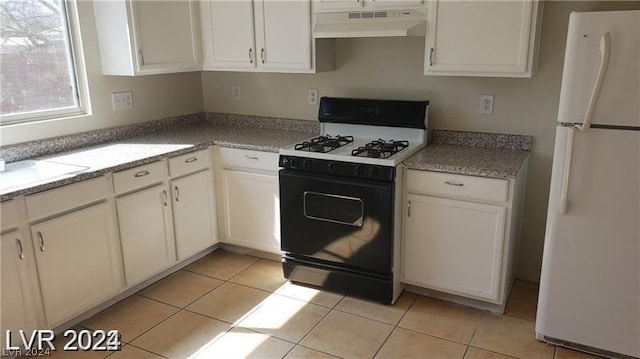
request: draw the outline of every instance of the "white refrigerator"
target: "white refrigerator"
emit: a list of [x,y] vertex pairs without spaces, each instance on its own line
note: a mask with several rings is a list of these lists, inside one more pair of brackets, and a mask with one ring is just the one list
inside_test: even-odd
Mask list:
[[640,357],[640,11],[574,12],[570,16],[561,91],[544,249],[535,336],[540,340],[612,357]]

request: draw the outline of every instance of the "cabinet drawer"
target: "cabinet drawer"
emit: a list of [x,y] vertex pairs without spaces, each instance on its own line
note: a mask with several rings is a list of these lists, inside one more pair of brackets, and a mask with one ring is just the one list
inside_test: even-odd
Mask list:
[[228,148],[220,148],[220,159],[223,167],[235,167],[271,171],[276,171],[279,169],[278,164],[278,154],[276,153],[240,149]]
[[508,181],[506,180],[440,173],[412,170],[408,170],[406,181],[407,192],[440,196],[464,198],[481,201],[502,202],[506,202],[508,198]]
[[197,151],[174,157],[169,159],[169,170],[170,176],[175,177],[195,172],[209,167],[210,161],[210,155],[208,149],[205,150]]
[[2,204],[0,208],[0,220],[1,226],[0,230],[3,231],[12,228],[16,227],[19,223],[19,217],[17,205],[15,201],[9,201]]
[[164,161],[158,161],[149,164],[140,166],[123,171],[114,173],[114,186],[116,194],[120,194],[132,190],[148,186],[163,181],[167,176],[167,169]]
[[107,197],[111,191],[108,177],[104,176],[98,178],[92,179],[44,192],[32,195],[26,197],[26,202],[29,220],[33,220],[45,217],[54,214],[63,212],[84,205],[98,201]]

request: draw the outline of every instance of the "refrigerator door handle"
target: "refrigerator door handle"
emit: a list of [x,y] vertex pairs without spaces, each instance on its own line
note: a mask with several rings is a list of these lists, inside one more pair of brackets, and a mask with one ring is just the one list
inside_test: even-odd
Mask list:
[[566,215],[568,211],[568,199],[569,185],[571,170],[572,155],[573,149],[574,136],[575,132],[574,128],[568,128],[567,141],[565,147],[564,165],[562,174],[561,183],[560,193],[559,208],[559,214]]
[[586,131],[590,128],[594,111],[599,98],[600,94],[609,66],[611,54],[611,34],[608,32],[604,32],[601,37],[600,46],[601,58],[596,81],[592,93],[587,109],[583,123],[581,125],[575,124],[574,127],[582,131]]

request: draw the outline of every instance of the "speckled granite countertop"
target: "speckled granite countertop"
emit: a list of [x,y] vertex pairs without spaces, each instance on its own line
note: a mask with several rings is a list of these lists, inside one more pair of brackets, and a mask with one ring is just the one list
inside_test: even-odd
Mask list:
[[[4,201],[20,195],[25,195],[51,189],[102,175],[108,172],[117,171],[155,161],[159,159],[206,148],[211,145],[255,150],[269,152],[277,152],[280,148],[313,136],[318,130],[317,123],[306,121],[286,120],[248,116],[216,114],[205,114],[199,119],[173,119],[164,126],[155,127],[148,132],[138,131],[137,135],[117,140],[112,138],[122,132],[122,128],[93,131],[86,136],[95,137],[100,144],[89,145],[85,142],[80,146],[76,145],[78,141],[86,141],[84,136],[73,135],[51,140],[36,141],[30,145],[11,146],[0,151],[0,155],[16,160],[31,159],[42,159],[47,161],[89,167],[85,171],[42,183],[10,189],[0,195],[0,200]],[[175,126],[175,121],[186,121],[184,126]],[[52,146],[51,151],[55,154],[46,154],[46,146]],[[72,150],[59,152],[65,146]],[[29,152],[38,156],[29,157]]]
[[[9,146],[0,148],[0,157],[10,162],[32,159],[38,159],[87,167],[84,171],[40,182],[12,188],[0,193],[0,201],[5,201],[20,195],[26,195],[51,189],[102,175],[108,172],[118,171],[173,156],[205,148],[212,145],[272,152],[277,152],[281,148],[313,136],[320,131],[318,122],[249,116],[211,113],[201,113],[149,122]],[[433,130],[431,144],[403,162],[408,168],[477,176],[501,178],[514,178],[528,156],[532,143],[532,136],[526,136],[453,131]]]
[[436,130],[432,133],[432,143],[403,162],[406,168],[467,175],[496,178],[515,178],[519,170],[528,158],[532,143],[532,137],[528,136],[452,131]]

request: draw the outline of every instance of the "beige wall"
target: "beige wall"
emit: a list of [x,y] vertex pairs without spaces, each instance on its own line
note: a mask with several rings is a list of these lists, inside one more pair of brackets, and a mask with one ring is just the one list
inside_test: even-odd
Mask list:
[[[92,3],[88,1],[78,1],[78,11],[80,20],[92,109],[92,114],[72,118],[9,126],[5,126],[0,129],[0,144],[4,145],[92,130],[129,124],[178,115],[202,111],[201,76],[199,72],[163,75],[135,77],[105,76],[101,74],[100,59],[96,34]],[[133,90],[134,106],[133,110],[112,111],[111,92]]]
[[[318,88],[320,95],[366,97],[396,99],[431,99],[430,128],[510,133],[532,135],[535,139],[529,166],[520,259],[519,278],[538,282],[540,271],[557,110],[568,15],[573,10],[579,11],[640,8],[640,2],[569,2],[551,1],[545,3],[538,71],[531,79],[504,79],[453,77],[423,77],[424,38],[362,39],[342,39],[336,41],[336,71],[312,75],[204,72],[202,78],[204,105],[205,111],[212,111],[285,117],[313,120],[317,118],[317,107],[306,104],[307,88]],[[479,99],[482,93],[495,93],[495,107],[493,116],[478,115]],[[231,96],[231,87],[234,83],[242,86],[242,101],[234,101]]]

